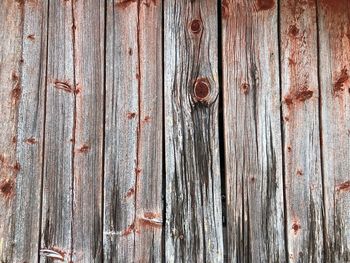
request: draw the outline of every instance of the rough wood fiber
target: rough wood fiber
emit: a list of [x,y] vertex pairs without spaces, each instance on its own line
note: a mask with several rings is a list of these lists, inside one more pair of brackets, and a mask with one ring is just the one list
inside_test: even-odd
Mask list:
[[[41,249],[50,249],[58,252],[67,260],[71,260],[72,238],[73,206],[73,180],[74,172],[73,167],[75,151],[75,134],[76,96],[74,74],[74,53],[73,12],[72,1],[49,1],[48,50],[47,74],[46,97],[46,109],[44,155],[43,194],[41,241]],[[50,255],[41,257],[41,262],[46,262]]]
[[326,237],[325,247],[326,255],[325,262],[350,262],[350,215],[349,211],[350,197],[350,178],[349,174],[350,166],[350,84],[349,76],[350,64],[350,2],[346,0],[331,0],[333,1],[318,0],[319,44],[320,72],[321,99],[323,151],[324,193],[325,206],[324,208],[326,221],[325,225]]
[[174,1],[166,0],[164,4],[164,53],[165,125],[166,173],[166,186],[165,258],[166,262],[223,262],[223,245],[219,151],[218,130],[218,53],[217,2],[212,0],[194,1],[178,0]]
[[227,252],[228,262],[286,262],[284,234],[283,180],[280,106],[279,67],[277,17],[278,9],[274,1],[227,1],[222,1],[223,63],[224,112],[226,175],[227,231]]
[[320,144],[319,95],[317,59],[317,36],[316,1],[305,1],[283,0],[281,4],[280,20],[282,95],[284,130],[285,181],[286,191],[286,225],[289,261],[294,262],[321,262],[323,257],[323,213],[322,178]]
[[102,262],[102,188],[103,170],[102,166],[103,162],[102,155],[103,148],[104,80],[104,16],[105,0],[89,0],[79,1],[73,1],[74,5],[73,12],[75,30],[74,35],[75,78],[76,92],[75,136],[74,163],[74,194],[73,225],[72,233],[73,235],[73,262]]
[[106,78],[106,125],[105,148],[105,181],[104,194],[105,198],[104,217],[104,258],[106,262],[121,262],[125,260],[129,262],[160,262],[162,253],[162,173],[162,56],[161,19],[162,5],[161,1],[143,1],[107,1]]
[[1,41],[0,54],[0,112],[1,134],[0,141],[0,262],[22,262],[30,260],[36,261],[39,241],[40,204],[42,155],[43,99],[43,87],[44,83],[46,54],[44,49],[46,40],[46,18],[42,10],[46,10],[46,1],[39,1],[29,4],[24,4],[19,1],[1,1],[0,6]]

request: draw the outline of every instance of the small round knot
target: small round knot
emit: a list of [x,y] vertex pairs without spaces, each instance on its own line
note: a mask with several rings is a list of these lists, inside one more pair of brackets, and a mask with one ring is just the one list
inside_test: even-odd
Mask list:
[[190,24],[190,28],[192,32],[192,33],[197,34],[201,32],[202,28],[202,24],[201,20],[197,19],[193,19],[195,20],[192,20]]
[[194,95],[197,101],[203,102],[204,101],[209,97],[210,91],[210,85],[209,81],[205,78],[201,78],[196,81],[194,87]]

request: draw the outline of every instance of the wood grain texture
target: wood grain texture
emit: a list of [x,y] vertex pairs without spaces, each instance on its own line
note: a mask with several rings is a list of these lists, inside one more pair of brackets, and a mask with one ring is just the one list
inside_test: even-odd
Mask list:
[[[72,245],[73,203],[73,184],[74,170],[73,166],[75,151],[75,132],[76,100],[74,62],[74,25],[72,1],[49,1],[48,48],[47,76],[46,95],[46,107],[44,161],[42,213],[41,245],[41,249],[49,249],[58,252],[67,261],[71,260],[72,256]],[[44,253],[41,258],[41,262],[52,262],[50,254]]]
[[350,2],[345,0],[333,1],[318,0],[319,43],[320,75],[322,118],[323,158],[325,205],[324,209],[326,221],[325,226],[326,236],[325,249],[326,255],[325,262],[350,262],[350,215],[349,211],[350,197],[350,178],[349,174],[350,166],[350,95],[350,83],[349,79],[350,61]]
[[321,262],[323,257],[323,206],[320,135],[319,106],[319,93],[317,59],[317,36],[316,1],[301,1],[285,0],[281,2],[280,26],[281,46],[281,58],[282,92],[284,128],[283,138],[285,143],[284,148],[285,163],[286,207],[287,224],[286,228],[289,257],[290,262]]
[[161,1],[107,1],[106,75],[106,125],[105,148],[105,183],[104,194],[105,198],[104,215],[104,261],[109,262],[117,262],[125,260],[129,262],[160,262],[162,254],[162,218],[163,202],[161,197],[162,191],[162,51],[161,25],[162,9]]
[[223,262],[223,247],[220,169],[218,131],[218,27],[217,5],[216,1],[190,1],[178,0],[164,2],[164,70],[165,114],[166,186],[165,258],[166,262]]
[[46,41],[46,17],[43,11],[47,9],[45,0],[29,4],[25,4],[18,1],[1,1],[0,6],[0,22],[2,26],[0,37],[1,41],[0,54],[0,106],[1,114],[0,121],[1,125],[0,142],[0,262],[22,262],[30,260],[37,261],[39,240],[40,204],[42,160],[43,118],[44,86],[46,55],[45,51]]
[[227,224],[227,256],[229,262],[286,262],[284,231],[283,176],[280,107],[279,67],[277,16],[278,9],[274,1],[245,1],[222,1],[223,67],[224,110],[226,181]]
[[101,0],[85,0],[83,1],[74,1],[73,12],[75,30],[74,33],[74,53],[76,97],[75,129],[74,170],[74,190],[73,227],[72,231],[73,237],[73,254],[72,258],[73,262],[102,262],[102,212],[103,152],[104,88],[104,31],[105,1]]

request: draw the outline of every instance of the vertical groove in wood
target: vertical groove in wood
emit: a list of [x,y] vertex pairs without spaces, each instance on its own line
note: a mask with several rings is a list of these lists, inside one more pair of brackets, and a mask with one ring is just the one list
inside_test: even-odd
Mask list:
[[73,262],[101,262],[102,258],[102,172],[103,123],[104,69],[104,1],[87,0],[83,1],[73,1],[74,33],[74,53],[76,101],[75,127],[74,170],[74,176],[73,225],[72,233],[73,237]]
[[274,1],[234,1],[222,0],[223,68],[224,112],[226,175],[227,231],[227,257],[230,262],[286,262],[284,233],[283,172],[280,108],[279,65],[277,14],[278,8]]
[[165,107],[165,138],[166,160],[166,191],[165,254],[167,262],[223,262],[223,245],[220,171],[218,130],[218,80],[217,5],[216,1],[180,1],[164,1],[164,71]]
[[319,46],[319,61],[321,97],[322,139],[324,182],[324,198],[325,202],[324,206],[325,220],[325,244],[326,262],[350,262],[350,216],[349,212],[350,196],[350,178],[349,174],[350,166],[350,113],[349,109],[350,105],[350,79],[349,75],[350,65],[350,3],[346,0],[332,1],[318,0]]
[[319,115],[319,96],[317,58],[317,34],[316,11],[316,1],[305,2],[289,0],[283,0],[281,4],[281,33],[281,73],[284,132],[285,147],[284,151],[285,161],[285,170],[287,231],[289,259],[295,261],[321,262],[323,255],[323,215],[322,211],[323,205],[322,174],[321,165]]
[[106,124],[105,141],[104,236],[104,257],[107,262],[113,262],[127,258],[131,261],[159,261],[161,257],[162,223],[162,114],[162,60],[161,17],[162,5],[160,1],[108,1],[107,5],[106,76]]
[[2,27],[0,37],[1,41],[0,78],[0,104],[1,114],[0,121],[1,125],[0,150],[0,262],[21,262],[29,260],[37,260],[39,233],[40,204],[43,127],[43,96],[42,89],[45,76],[45,62],[46,52],[45,48],[46,36],[46,17],[44,12],[46,1],[39,1],[35,3],[27,4],[14,1],[2,1],[0,5],[0,19]]
[[[49,1],[48,53],[46,99],[45,143],[44,152],[45,150],[43,189],[43,196],[41,240],[41,248],[54,250],[60,254],[67,260],[71,260],[72,255],[71,251],[72,247],[73,202],[74,150],[75,140],[74,136],[76,91],[74,75],[74,59],[73,26],[72,1]],[[51,256],[43,253],[44,257],[41,257],[41,263]]]

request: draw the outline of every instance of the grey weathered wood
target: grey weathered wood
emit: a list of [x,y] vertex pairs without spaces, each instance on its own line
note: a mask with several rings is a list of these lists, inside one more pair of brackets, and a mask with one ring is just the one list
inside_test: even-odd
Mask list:
[[46,54],[45,50],[46,42],[46,17],[44,12],[47,8],[46,0],[26,4],[19,1],[1,1],[0,6],[0,22],[2,26],[0,37],[1,41],[0,52],[0,109],[1,113],[0,120],[1,125],[0,142],[0,262],[9,262],[37,261],[37,254],[39,242],[40,203],[42,159],[43,109]]
[[106,77],[106,128],[105,137],[104,232],[104,258],[106,262],[117,262],[125,260],[129,262],[160,262],[162,252],[162,177],[162,56],[161,19],[162,5],[160,1],[109,1],[107,2]]
[[[223,245],[220,169],[219,156],[218,125],[218,29],[217,2],[212,0],[194,1],[188,1],[182,0],[174,1],[166,0],[164,4],[164,65],[165,121],[166,175],[166,186],[165,258],[166,262],[223,262]],[[207,88],[210,84],[209,95]]]
[[75,76],[76,94],[75,127],[74,172],[74,188],[73,227],[72,231],[73,237],[73,254],[72,258],[73,262],[102,262],[102,206],[103,158],[104,82],[104,18],[105,0],[85,0],[83,1],[74,1],[73,15],[75,28],[74,35]]
[[323,205],[320,142],[319,99],[319,92],[317,62],[317,38],[316,1],[304,1],[282,0],[281,5],[280,24],[281,54],[282,98],[283,104],[284,138],[286,211],[287,223],[286,227],[289,258],[291,262],[321,262],[323,257]]
[[278,9],[274,0],[264,1],[241,1],[222,1],[223,65],[224,112],[226,175],[227,231],[227,242],[226,251],[229,262],[285,262],[286,258],[284,234],[283,171],[280,108],[279,65],[277,18]]
[[[72,238],[73,206],[73,179],[74,173],[73,164],[75,151],[74,147],[75,143],[75,132],[76,98],[74,74],[74,59],[73,26],[72,1],[49,1],[48,46],[47,78],[46,91],[46,109],[44,153],[43,195],[41,241],[41,249],[50,249],[57,252],[67,260],[71,260]],[[45,262],[51,255],[44,252],[40,262]]]
[[325,228],[326,246],[325,251],[326,253],[325,262],[350,262],[350,215],[349,211],[350,197],[350,177],[349,173],[350,169],[350,113],[349,109],[350,105],[350,81],[349,77],[350,63],[350,2],[346,0],[332,1],[319,0],[318,3],[319,40],[320,78],[322,114],[323,161],[324,181],[324,198]]

